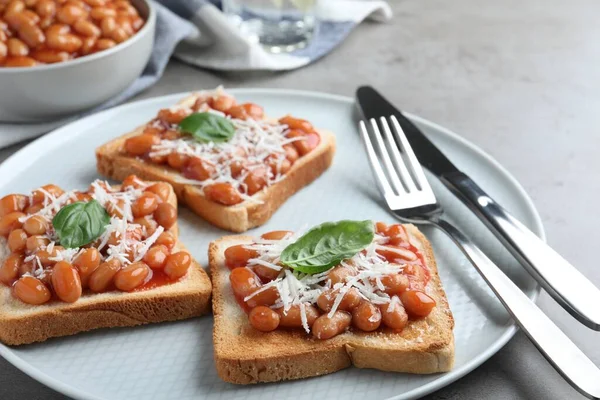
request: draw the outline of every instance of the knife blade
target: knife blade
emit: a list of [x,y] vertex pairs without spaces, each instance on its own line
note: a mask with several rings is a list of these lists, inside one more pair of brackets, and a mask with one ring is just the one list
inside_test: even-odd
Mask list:
[[359,109],[365,122],[375,118],[395,116],[407,137],[420,163],[431,172],[456,196],[468,206],[526,269],[556,301],[580,322],[594,330],[600,330],[600,294],[600,290],[573,266],[495,201],[466,174],[458,169],[432,141],[410,120],[372,87],[363,85],[357,89],[356,96]]

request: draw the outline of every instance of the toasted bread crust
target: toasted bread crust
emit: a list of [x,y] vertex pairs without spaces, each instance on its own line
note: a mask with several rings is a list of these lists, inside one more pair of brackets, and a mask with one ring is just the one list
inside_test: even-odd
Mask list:
[[[135,130],[101,146],[96,150],[97,166],[99,173],[113,179],[123,181],[129,174],[134,174],[145,180],[159,180],[169,182],[174,188],[180,203],[185,204],[201,217],[216,226],[234,232],[244,232],[250,229],[264,224],[284,202],[296,192],[316,179],[331,165],[335,151],[335,138],[332,133],[325,131],[318,131],[321,138],[319,146],[307,155],[299,159],[292,167],[283,180],[267,188],[253,197],[263,202],[259,204],[247,201],[235,206],[226,206],[209,200],[204,197],[199,188],[193,185],[178,183],[179,171],[165,165],[156,165],[126,154],[123,149],[126,139],[140,134],[146,126],[140,126]],[[180,103],[190,103],[189,97]]]
[[425,374],[449,371],[452,367],[454,360],[453,318],[440,281],[431,245],[416,227],[407,225],[410,234],[417,241],[431,271],[431,279],[428,285],[428,292],[438,304],[427,318],[413,321],[400,333],[388,331],[372,333],[358,332],[348,332],[324,341],[315,340],[301,331],[276,330],[268,333],[259,332],[250,326],[246,315],[235,301],[229,283],[229,271],[224,265],[224,249],[231,245],[250,242],[251,238],[247,236],[228,236],[211,243],[209,250],[209,261],[213,286],[213,312],[215,320],[213,334],[216,367],[219,376],[225,381],[238,384],[247,384],[304,378],[331,373],[351,366],[389,371]]
[[[177,282],[152,289],[135,292],[125,292],[115,291],[97,294],[86,293],[74,303],[51,302],[43,305],[28,305],[13,297],[11,288],[0,285],[0,342],[10,345],[19,345],[44,341],[53,337],[65,336],[100,328],[134,326],[149,323],[179,320],[202,315],[209,312],[212,287],[207,274],[198,263],[194,260],[187,275]],[[176,207],[177,201],[173,191],[168,201]],[[177,238],[178,228],[176,224],[169,229]],[[186,250],[182,243],[177,243],[176,250]]]

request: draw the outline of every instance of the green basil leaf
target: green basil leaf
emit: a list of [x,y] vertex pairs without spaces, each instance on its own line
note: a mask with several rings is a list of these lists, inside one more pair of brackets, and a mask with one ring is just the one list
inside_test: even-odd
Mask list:
[[180,129],[184,132],[189,134],[199,142],[226,142],[234,135],[235,131],[233,123],[228,119],[212,113],[204,112],[200,113],[194,113],[185,118],[179,124]]
[[313,274],[323,272],[339,264],[342,260],[350,258],[365,248],[374,240],[374,224],[371,220],[361,221],[341,220],[343,221],[324,223],[310,230],[296,241],[285,248],[280,257],[281,262],[287,266],[302,273]]
[[61,208],[52,221],[55,230],[59,238],[60,244],[66,248],[74,248],[81,247],[92,242],[102,235],[110,221],[110,217],[108,213],[100,203],[95,200],[87,202],[76,202]]

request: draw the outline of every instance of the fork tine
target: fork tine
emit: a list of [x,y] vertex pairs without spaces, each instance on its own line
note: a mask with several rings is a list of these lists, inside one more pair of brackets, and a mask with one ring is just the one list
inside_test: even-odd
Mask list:
[[391,148],[391,151],[399,174],[401,179],[405,186],[405,189],[409,192],[416,191],[417,189],[414,182],[398,149],[397,143],[394,139],[387,121],[386,117],[381,117],[381,123],[384,129],[383,129],[386,135],[387,140]]
[[395,116],[392,116],[391,119],[392,124],[395,128],[394,131],[401,144],[402,150],[405,154],[413,171],[418,184],[423,191],[432,191],[431,187],[424,173],[423,169],[414,152],[406,136],[397,120]]
[[395,195],[384,173],[376,153],[374,149],[366,126],[364,122],[360,120],[360,127],[361,135],[363,139],[365,146],[367,150],[367,154],[370,161],[371,166],[380,188],[383,193],[384,197],[391,196]]
[[374,118],[370,120],[371,126],[373,130],[373,134],[376,140],[384,166],[394,188],[396,194],[405,194],[406,192],[390,159],[389,152],[386,147],[383,141],[381,133],[376,120]]

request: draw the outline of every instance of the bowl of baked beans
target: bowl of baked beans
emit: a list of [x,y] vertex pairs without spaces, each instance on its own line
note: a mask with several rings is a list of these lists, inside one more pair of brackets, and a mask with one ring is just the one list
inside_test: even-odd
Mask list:
[[156,12],[149,0],[0,0],[0,122],[23,122],[48,121],[79,113],[101,104],[126,89],[142,72],[150,57],[154,39]]

